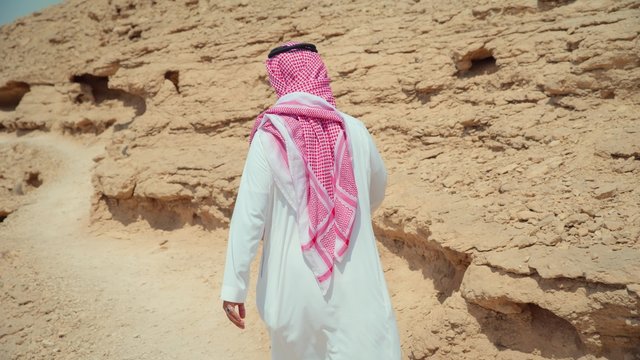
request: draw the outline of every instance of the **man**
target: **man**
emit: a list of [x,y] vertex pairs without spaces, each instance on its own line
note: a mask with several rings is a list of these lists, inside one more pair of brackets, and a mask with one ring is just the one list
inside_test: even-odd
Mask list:
[[269,79],[279,98],[276,104],[257,118],[250,139],[250,145],[231,222],[221,298],[229,320],[244,329],[245,301],[248,289],[250,263],[255,256],[260,239],[264,240],[257,290],[258,312],[269,330],[272,358],[276,360],[365,359],[395,360],[401,357],[397,326],[380,262],[370,216],[382,201],[387,177],[383,162],[369,133],[360,121],[337,110],[326,68],[313,44],[290,42],[272,50],[266,62]]

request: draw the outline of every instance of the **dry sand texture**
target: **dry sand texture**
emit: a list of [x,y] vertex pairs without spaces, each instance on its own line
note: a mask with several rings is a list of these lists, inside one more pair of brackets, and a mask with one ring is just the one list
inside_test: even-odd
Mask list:
[[244,333],[228,325],[217,300],[228,224],[247,147],[247,137],[254,117],[275,101],[262,62],[271,47],[290,39],[316,43],[329,67],[339,108],[363,120],[375,137],[391,174],[387,197],[374,219],[386,275],[400,327],[406,359],[526,359],[581,358],[640,359],[640,2],[628,0],[374,1],[175,1],[71,0],[0,28],[0,302],[0,354],[9,359],[242,359],[267,359],[268,339],[249,298],[249,327]]

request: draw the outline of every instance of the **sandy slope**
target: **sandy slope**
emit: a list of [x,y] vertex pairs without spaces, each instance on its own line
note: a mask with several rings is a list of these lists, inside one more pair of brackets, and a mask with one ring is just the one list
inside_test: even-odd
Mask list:
[[8,359],[56,358],[163,359],[182,359],[241,358],[233,354],[242,351],[245,358],[260,359],[267,348],[265,334],[252,307],[249,313],[248,330],[241,332],[227,325],[227,320],[219,309],[217,284],[224,254],[224,232],[202,233],[187,230],[170,233],[147,233],[143,235],[130,231],[118,230],[86,232],[92,191],[90,181],[91,158],[103,149],[99,144],[87,147],[50,135],[40,135],[23,139],[3,136],[1,142],[26,142],[33,146],[44,148],[65,160],[56,180],[39,188],[36,201],[23,207],[4,221],[0,228],[0,286],[2,306],[2,321],[0,333],[0,352]]

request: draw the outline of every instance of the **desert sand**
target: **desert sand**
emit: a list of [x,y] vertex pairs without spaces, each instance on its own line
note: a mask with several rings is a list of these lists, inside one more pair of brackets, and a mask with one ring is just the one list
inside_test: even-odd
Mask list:
[[230,325],[218,299],[226,245],[226,235],[254,117],[276,100],[262,63],[270,49],[288,39],[316,43],[327,64],[339,108],[361,119],[374,136],[391,176],[385,201],[374,217],[374,225],[406,359],[640,359],[640,3],[629,0],[422,1],[378,2],[367,0],[343,2],[68,0],[0,28],[0,354],[8,359],[269,359],[269,338],[254,308],[255,292],[249,293],[246,331]]

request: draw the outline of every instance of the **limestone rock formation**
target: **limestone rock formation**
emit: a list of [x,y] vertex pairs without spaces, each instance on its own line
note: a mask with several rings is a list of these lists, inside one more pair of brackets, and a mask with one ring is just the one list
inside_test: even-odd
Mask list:
[[6,217],[28,201],[33,190],[41,186],[48,177],[55,175],[56,160],[39,150],[21,144],[17,144],[12,146],[0,146],[0,169],[2,169],[0,176],[0,221],[3,221]]
[[[409,333],[403,333],[403,350],[412,358],[477,358],[478,353],[492,357],[515,358],[525,353],[544,358],[604,356],[627,360],[640,353],[640,92],[640,4],[633,0],[419,1],[289,2],[205,1],[72,0],[0,28],[1,67],[0,74],[0,130],[4,132],[47,131],[109,139],[104,155],[94,158],[94,221],[147,222],[151,227],[169,230],[192,224],[209,229],[227,225],[233,206],[253,118],[275,101],[262,63],[270,48],[291,38],[316,43],[328,66],[339,108],[361,119],[374,135],[388,167],[390,181],[386,200],[375,217],[375,227],[382,244],[415,264],[440,292],[441,308],[425,311]],[[488,338],[494,348],[483,347]]]

